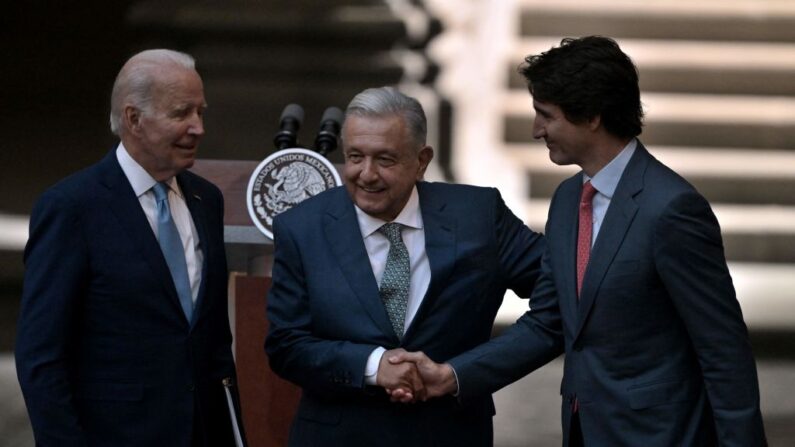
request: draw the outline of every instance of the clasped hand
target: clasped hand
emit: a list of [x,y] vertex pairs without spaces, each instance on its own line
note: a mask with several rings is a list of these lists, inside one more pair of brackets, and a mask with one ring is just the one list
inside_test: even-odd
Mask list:
[[431,398],[453,393],[457,390],[455,375],[450,365],[435,363],[422,352],[408,352],[402,349],[393,349],[385,352],[381,359],[377,375],[377,384],[385,389],[393,402],[409,403],[419,401],[425,401]]

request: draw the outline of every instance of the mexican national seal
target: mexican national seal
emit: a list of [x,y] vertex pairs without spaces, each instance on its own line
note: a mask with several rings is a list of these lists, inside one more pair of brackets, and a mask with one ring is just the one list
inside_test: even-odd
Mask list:
[[304,200],[343,183],[333,165],[324,157],[310,150],[299,148],[291,148],[279,151],[267,157],[254,171],[249,181],[247,191],[247,205],[250,217],[259,230],[269,238],[273,239],[272,226],[273,218]]

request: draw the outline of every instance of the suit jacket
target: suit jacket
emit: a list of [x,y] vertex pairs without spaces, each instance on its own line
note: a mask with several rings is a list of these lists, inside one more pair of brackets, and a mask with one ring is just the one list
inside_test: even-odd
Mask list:
[[618,184],[591,253],[579,301],[576,295],[576,253],[579,197],[583,186],[581,172],[560,184],[551,202],[547,227],[548,250],[544,257],[542,278],[530,302],[531,309],[503,337],[453,360],[464,397],[492,391],[510,382],[517,371],[529,372],[534,358],[545,354],[539,340],[551,333],[537,328],[562,326],[566,356],[561,391],[564,447],[567,443],[573,400],[578,399],[580,423],[587,446],[756,446],[766,444],[760,413],[757,374],[745,326],[725,260],[719,225],[706,200],[682,178],[655,159],[639,144]]
[[430,285],[422,303],[401,341],[393,330],[379,294],[351,199],[344,188],[332,189],[278,216],[274,222],[275,257],[267,310],[271,328],[265,345],[273,371],[303,388],[302,398],[292,427],[290,444],[297,446],[330,445],[428,446],[435,445],[492,445],[492,396],[483,396],[461,406],[453,397],[409,405],[390,403],[384,389],[365,386],[364,374],[367,358],[376,347],[422,350],[435,361],[444,361],[489,339],[493,322],[507,287],[524,297],[529,296],[538,275],[544,241],[540,235],[529,230],[508,210],[495,189],[421,182],[417,185],[431,275]]
[[102,161],[58,183],[43,194],[32,212],[30,237],[25,252],[26,271],[15,353],[19,379],[38,446],[137,446],[150,445],[189,446],[196,423],[198,445],[230,445],[233,441],[221,378],[235,376],[227,311],[227,269],[223,241],[223,200],[219,190],[209,182],[187,171],[176,176],[196,227],[204,257],[201,283],[192,324],[184,315],[165,260],[146,216],[115,156],[112,150]]

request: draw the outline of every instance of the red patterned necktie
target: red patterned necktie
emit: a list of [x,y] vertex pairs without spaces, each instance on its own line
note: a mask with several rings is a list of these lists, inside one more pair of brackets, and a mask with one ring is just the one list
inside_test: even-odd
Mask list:
[[592,220],[593,214],[592,199],[597,191],[593,186],[589,180],[583,186],[579,207],[579,218],[577,248],[577,296],[579,300],[584,276],[590,255],[592,235]]

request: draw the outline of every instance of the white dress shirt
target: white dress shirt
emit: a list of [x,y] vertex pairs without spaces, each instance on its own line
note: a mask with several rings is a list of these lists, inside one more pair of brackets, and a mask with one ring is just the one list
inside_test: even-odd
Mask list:
[[[193,301],[196,302],[201,281],[201,273],[203,262],[203,254],[196,229],[182,192],[174,176],[165,182],[169,185],[168,199],[171,215],[179,233],[185,255]],[[157,212],[157,205],[153,187],[157,182],[152,176],[131,157],[121,142],[116,151],[116,157],[136,196],[156,237],[158,237]]]
[[[413,320],[423,300],[428,288],[431,277],[430,267],[425,247],[425,236],[419,202],[418,192],[415,185],[407,203],[393,222],[402,224],[402,238],[409,254],[410,262],[410,281],[409,294],[404,325],[404,333]],[[357,218],[365,246],[376,281],[379,285],[383,276],[390,244],[387,238],[377,230],[387,222],[369,215],[355,206]],[[372,385],[376,384],[377,372],[385,348],[379,347],[372,352],[368,359],[365,374],[365,382]]]
[[591,178],[583,173],[583,183],[590,180],[592,185],[597,191],[592,200],[593,220],[591,246],[595,243],[598,234],[616,188],[621,177],[628,163],[635,151],[637,146],[637,139],[633,138],[622,150],[619,154]]

